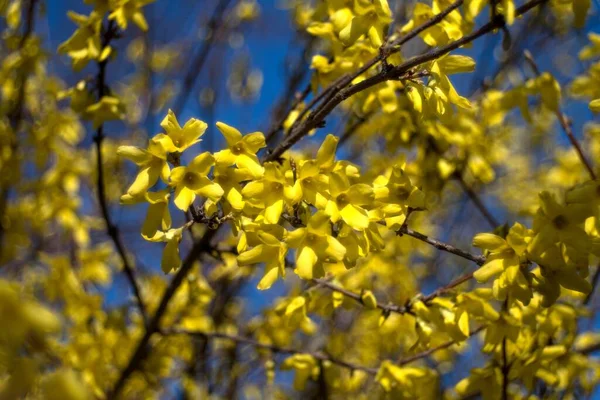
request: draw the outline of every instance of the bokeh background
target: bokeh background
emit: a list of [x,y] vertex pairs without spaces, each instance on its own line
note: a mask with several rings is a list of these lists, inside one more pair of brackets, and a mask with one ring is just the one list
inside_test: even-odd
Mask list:
[[[294,99],[310,82],[310,62],[312,55],[324,53],[320,43],[298,28],[290,11],[292,1],[249,0],[156,0],[143,10],[151,28],[147,34],[133,27],[115,42],[117,57],[108,66],[107,82],[128,101],[128,121],[107,124],[105,131],[108,138],[143,146],[148,137],[160,132],[159,124],[169,108],[174,108],[181,123],[192,117],[208,122],[209,127],[196,151],[215,151],[225,142],[215,126],[215,121],[222,121],[245,132],[268,131]],[[478,39],[471,47],[457,50],[456,54],[470,55],[478,64],[474,73],[453,76],[452,81],[461,95],[474,98],[489,86],[507,87],[518,84],[533,74],[522,56],[525,49],[530,50],[540,66],[565,84],[590,66],[577,58],[577,52],[588,42],[587,33],[600,30],[598,15],[598,0],[594,0],[586,26],[580,30],[565,30],[544,12],[519,19],[510,29],[510,43],[501,32]],[[59,75],[69,87],[97,72],[93,62],[78,74],[74,74],[66,56],[56,54],[57,47],[71,35],[75,27],[67,16],[67,10],[88,14],[91,8],[79,0],[48,0],[34,30],[44,41],[49,56],[48,73]],[[468,249],[473,234],[486,224],[458,187],[448,187],[451,208],[432,212],[427,215],[438,227],[437,238]],[[144,274],[162,274],[160,268],[161,246],[144,241],[139,234],[146,206],[120,206],[117,201],[111,207],[111,215],[119,227],[128,250],[135,257],[138,270]],[[289,285],[298,284],[294,275],[290,273],[286,280],[279,281],[268,292],[255,289],[259,277],[246,282],[238,291],[244,318],[255,316],[286,292]],[[414,264],[428,263],[441,266],[426,278],[422,291],[426,293],[468,269],[467,263],[434,251],[430,256],[421,255]],[[130,288],[122,275],[115,275],[112,283],[104,288],[106,309],[131,305]],[[585,102],[564,96],[563,109],[573,119],[573,128],[579,138],[583,136],[584,124],[594,119]],[[315,135],[303,140],[300,145],[315,149],[327,133],[342,134],[350,121],[344,111],[338,111]],[[569,144],[556,126],[550,144],[531,148],[539,168],[550,162]],[[479,190],[479,195],[500,221],[515,221],[519,214],[503,205],[492,186]],[[370,161],[361,155],[383,144],[358,141],[340,148],[338,156],[362,164]],[[447,382],[456,382],[481,361],[477,352],[462,358],[456,369],[443,375]],[[403,26],[415,0],[389,1],[397,17],[396,26]],[[133,164],[126,163],[113,193],[108,194],[114,198],[124,192],[135,171]],[[82,207],[90,214],[96,213],[98,206],[91,187]],[[426,46],[418,39],[402,50],[406,57],[424,50]],[[89,125],[82,147],[90,147],[93,131]],[[93,241],[100,242],[108,241],[101,229],[94,234]],[[144,95],[127,97],[132,88],[142,91]],[[180,248],[183,256],[191,243],[185,239]],[[522,117],[516,111],[509,119],[517,124]],[[537,128],[533,125],[528,128],[534,138]],[[597,327],[597,318],[592,318],[590,324]],[[480,18],[483,22],[488,14],[484,11]],[[210,21],[222,13],[216,24]],[[143,46],[151,51],[142,53]]]

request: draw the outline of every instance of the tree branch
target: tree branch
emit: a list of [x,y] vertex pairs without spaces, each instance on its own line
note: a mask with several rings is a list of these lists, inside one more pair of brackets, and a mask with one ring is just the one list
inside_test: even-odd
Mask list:
[[[337,91],[328,101],[324,102],[293,130],[289,134],[283,142],[266,157],[266,161],[272,161],[277,159],[310,131],[315,128],[323,125],[325,118],[343,101],[353,95],[388,80],[398,79],[415,67],[438,58],[472,41],[505,25],[505,21],[501,14],[497,16],[474,32],[448,44],[442,47],[434,49],[408,60],[397,66],[385,69],[375,75],[357,83],[339,90],[334,86]],[[517,9],[515,15],[520,16],[535,7],[549,0],[532,0]],[[359,75],[380,61],[381,56],[370,61],[354,75]]]
[[[13,158],[18,146],[18,142],[16,135],[23,117],[23,112],[25,104],[25,88],[27,81],[27,73],[23,70],[18,77],[19,82],[17,96],[15,104],[12,109],[8,112],[8,117],[10,125],[15,135],[14,139],[11,144],[11,158]],[[28,39],[34,31],[35,21],[35,7],[38,0],[28,0],[27,5],[23,34],[19,42],[18,51],[21,53]],[[3,223],[10,190],[10,186],[6,186],[2,185],[0,189],[0,214],[3,218],[0,218],[0,254],[2,250],[5,227]],[[10,164],[5,160],[4,165]]]
[[198,258],[204,253],[208,253],[211,249],[210,243],[217,230],[207,230],[203,236],[192,248],[183,262],[181,267],[177,272],[166,289],[154,314],[148,324],[146,331],[140,340],[129,361],[116,382],[112,390],[108,393],[107,398],[116,398],[133,372],[139,369],[146,356],[150,339],[154,333],[158,332],[162,318],[166,312],[170,301]]
[[[456,340],[452,340],[440,345],[421,352],[411,356],[409,356],[399,360],[398,363],[401,366],[408,364],[420,359],[427,357],[436,352],[450,347],[453,345],[460,343]],[[474,336],[482,331],[488,327],[486,326],[482,326],[469,333],[469,337]]]
[[[596,180],[596,175],[591,164],[587,159],[584,154],[580,144],[575,137],[571,125],[570,119],[564,114],[559,106],[555,113],[556,116],[562,128],[571,144],[576,151],[580,160],[589,174],[592,180]],[[540,76],[541,72],[531,54],[527,49],[524,53],[525,58],[530,65],[536,76]]]
[[492,229],[494,229],[500,225],[499,221],[497,220],[485,206],[477,194],[472,188],[467,185],[461,172],[454,173],[455,178],[459,183],[462,189],[484,217]]
[[484,256],[480,256],[474,255],[470,253],[460,249],[454,246],[431,238],[421,233],[415,231],[411,229],[406,226],[402,226],[397,232],[398,235],[406,234],[419,240],[429,244],[438,249],[446,252],[454,254],[458,256],[466,259],[475,263],[480,266],[484,264],[486,259]]
[[[321,278],[316,278],[311,281],[319,285],[327,288],[332,291],[340,293],[347,297],[352,299],[359,303],[359,304],[364,305],[364,303],[360,295],[351,291],[336,285],[330,282],[329,280]],[[384,304],[377,302],[376,307],[387,313],[395,313],[402,314],[411,313],[409,308],[405,306],[400,306],[392,304]]]
[[336,365],[352,370],[360,370],[372,375],[377,374],[378,369],[363,366],[344,361],[321,352],[309,352],[286,347],[282,347],[270,344],[263,343],[251,338],[219,332],[204,332],[190,331],[178,329],[173,329],[163,332],[169,335],[177,334],[181,334],[206,338],[230,340],[239,343],[251,345],[253,347],[260,349],[268,350],[274,353],[285,354],[307,354],[320,361],[328,361]]
[[[140,289],[137,282],[133,268],[130,263],[126,253],[125,247],[120,239],[118,227],[111,220],[105,193],[102,147],[102,143],[104,139],[104,126],[102,123],[97,129],[94,141],[96,145],[97,159],[97,196],[100,206],[102,215],[107,227],[107,234],[111,239],[121,259],[123,265],[123,269],[132,288],[138,304],[139,309],[145,325],[147,325],[147,316]],[[98,98],[100,101],[105,94],[106,80],[106,68],[108,60],[98,62],[97,86],[98,88]],[[115,36],[116,32],[116,27],[111,19],[103,38],[103,48],[106,47]]]

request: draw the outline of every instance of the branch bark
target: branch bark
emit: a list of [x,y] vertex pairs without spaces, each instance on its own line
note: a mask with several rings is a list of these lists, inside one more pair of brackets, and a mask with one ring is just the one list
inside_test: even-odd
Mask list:
[[[106,224],[107,234],[111,239],[122,261],[123,269],[132,288],[138,304],[139,309],[145,325],[147,325],[147,315],[139,286],[137,282],[133,268],[126,253],[125,247],[120,237],[118,228],[112,221],[110,215],[106,198],[104,178],[102,147],[102,143],[104,139],[104,126],[102,123],[97,129],[94,141],[96,145],[97,161],[96,165],[97,169],[97,197],[100,205],[102,216]],[[105,60],[98,63],[97,85],[98,87],[98,98],[100,101],[105,94],[106,82],[106,68],[108,60]],[[103,47],[107,46],[115,36],[116,32],[116,27],[111,20],[103,36]]]

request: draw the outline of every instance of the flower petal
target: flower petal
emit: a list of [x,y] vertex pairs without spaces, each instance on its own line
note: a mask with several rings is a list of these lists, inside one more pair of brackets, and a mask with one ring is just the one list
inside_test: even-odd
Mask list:
[[236,145],[238,141],[242,140],[242,135],[239,130],[226,124],[222,122],[217,122],[216,125],[219,130],[225,138],[229,147],[232,147]]

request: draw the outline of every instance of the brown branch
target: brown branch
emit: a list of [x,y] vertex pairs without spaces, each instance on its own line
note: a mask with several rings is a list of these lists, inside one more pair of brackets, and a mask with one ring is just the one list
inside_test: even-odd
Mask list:
[[[327,361],[342,367],[353,371],[358,370],[363,371],[371,375],[376,375],[379,369],[378,368],[366,367],[345,361],[320,352],[308,352],[286,347],[263,343],[251,338],[219,332],[201,332],[178,329],[171,329],[160,333],[168,335],[176,335],[180,334],[204,338],[229,340],[238,343],[250,345],[255,348],[268,350],[274,353],[285,354],[307,354],[320,361]],[[397,362],[398,366],[403,366],[418,360],[429,356],[436,352],[450,347],[460,342],[453,340],[443,344],[404,358]],[[482,326],[469,333],[469,337],[472,337],[484,330],[487,326]]]
[[[580,144],[574,135],[570,120],[565,113],[564,115],[560,107],[554,112],[563,130],[567,136],[571,144],[576,151],[580,160],[586,169],[591,179],[596,181],[597,177],[590,162],[587,159],[584,154]],[[592,289],[586,296],[583,302],[584,305],[588,305],[591,300],[600,278],[600,263],[592,279]],[[531,53],[526,49],[523,54],[525,58],[534,72],[536,76],[540,76],[541,72]]]
[[429,295],[421,298],[424,303],[428,303],[435,298],[443,294],[452,290],[457,286],[473,278],[473,273],[472,272],[463,275],[455,279],[446,285],[437,289]]
[[[562,128],[571,144],[576,151],[580,160],[588,172],[592,180],[596,180],[596,175],[591,164],[587,159],[584,154],[580,144],[575,137],[572,128],[570,120],[565,113],[564,115],[559,105],[558,110],[555,110],[555,114]],[[524,50],[524,55],[529,64],[536,75],[536,76],[540,76],[541,72],[531,54],[528,50]]]
[[[448,44],[442,47],[434,49],[408,60],[397,66],[385,68],[381,72],[358,83],[336,91],[328,101],[324,102],[293,130],[289,134],[283,142],[266,156],[266,161],[272,161],[277,159],[315,127],[323,126],[325,118],[343,101],[355,94],[388,80],[399,79],[413,68],[430,61],[434,60],[495,30],[505,25],[505,21],[501,14],[497,16],[474,32]],[[516,16],[522,15],[535,7],[549,0],[533,0],[516,9]],[[381,56],[372,60],[357,72],[363,73],[367,69],[376,64],[381,58]]]
[[302,82],[308,71],[306,67],[306,60],[317,40],[312,36],[310,36],[302,53],[301,59],[295,67],[287,82],[286,88],[278,103],[273,110],[273,121],[265,136],[266,143],[268,144],[276,137],[277,133],[283,129],[283,125],[289,114],[310,94],[311,86],[310,81],[300,93],[294,95],[294,93]]
[[499,221],[495,219],[495,218],[491,213],[485,206],[475,191],[470,187],[466,183],[463,177],[461,172],[458,172],[453,175],[460,185],[462,189],[484,217],[490,226],[494,229],[500,225]]
[[[105,193],[104,174],[102,148],[102,143],[104,139],[104,126],[102,123],[97,129],[94,141],[96,143],[97,161],[97,196],[100,206],[102,215],[105,222],[108,236],[110,237],[121,259],[123,265],[123,269],[132,288],[138,304],[139,309],[145,325],[147,325],[147,316],[140,289],[137,282],[133,268],[129,261],[124,245],[120,238],[118,227],[112,222],[109,211]],[[106,82],[106,68],[108,60],[98,62],[98,73],[97,77],[98,97],[100,101],[105,94]],[[116,35],[116,26],[111,19],[104,35],[102,47],[105,48]]]
[[429,237],[419,232],[413,230],[409,228],[404,224],[397,232],[398,235],[406,234],[419,240],[429,244],[438,249],[446,252],[451,253],[466,259],[475,263],[480,266],[485,263],[486,258],[483,256],[474,255],[470,253],[460,249],[454,246]]
[[320,352],[309,352],[296,349],[263,343],[251,338],[219,332],[200,332],[174,329],[163,332],[169,335],[177,334],[181,334],[206,338],[230,340],[238,343],[247,344],[259,349],[269,350],[274,353],[285,354],[307,354],[320,361],[327,361],[339,366],[352,370],[360,370],[372,375],[377,374],[378,370],[377,368],[371,368],[351,363]]
[[[336,285],[330,282],[329,280],[321,278],[316,278],[311,280],[319,285],[327,288],[332,291],[340,293],[347,297],[352,299],[359,303],[359,304],[364,305],[362,298],[360,295],[351,291]],[[376,307],[380,309],[386,313],[394,313],[403,314],[410,313],[410,309],[405,306],[400,306],[393,304],[385,304],[377,302]]]
[[207,230],[203,236],[192,248],[183,262],[181,267],[177,272],[166,289],[154,314],[150,320],[144,334],[140,340],[129,361],[117,380],[112,390],[108,393],[107,398],[116,398],[133,372],[139,369],[148,354],[149,347],[149,342],[153,334],[158,332],[161,320],[167,310],[170,301],[199,257],[204,253],[208,253],[211,249],[210,243],[217,230]]
[[[27,83],[27,74],[26,69],[22,69],[18,77],[19,82],[17,96],[15,105],[8,113],[9,122],[15,136],[11,146],[11,158],[13,158],[18,146],[18,141],[16,137],[19,126],[23,118],[23,114],[25,103],[25,87]],[[35,21],[35,7],[38,0],[29,0],[27,6],[23,34],[19,42],[18,51],[21,53],[28,39],[34,31]],[[2,250],[3,240],[5,230],[4,223],[3,223],[9,195],[10,187],[2,186],[0,193],[0,214],[3,218],[0,218],[0,254]],[[9,162],[5,162],[4,165],[9,165]]]
[[[460,343],[456,340],[452,340],[435,347],[429,349],[411,356],[406,357],[398,361],[398,365],[402,366],[413,362],[420,359],[427,357],[436,352],[450,347],[453,345]],[[482,326],[469,333],[469,338],[479,333],[488,327],[486,326]]]
[[299,115],[295,123],[292,127],[292,131],[306,114],[314,106],[324,99],[326,104],[330,99],[332,95],[343,89],[355,79],[364,73],[379,62],[384,62],[391,55],[400,51],[402,45],[417,36],[424,31],[440,22],[449,14],[463,4],[464,0],[457,0],[447,8],[427,21],[425,23],[409,32],[405,35],[392,42],[381,47],[379,55],[366,62],[364,65],[352,74],[346,74],[338,78],[318,95],[314,97],[310,103],[306,107]]

